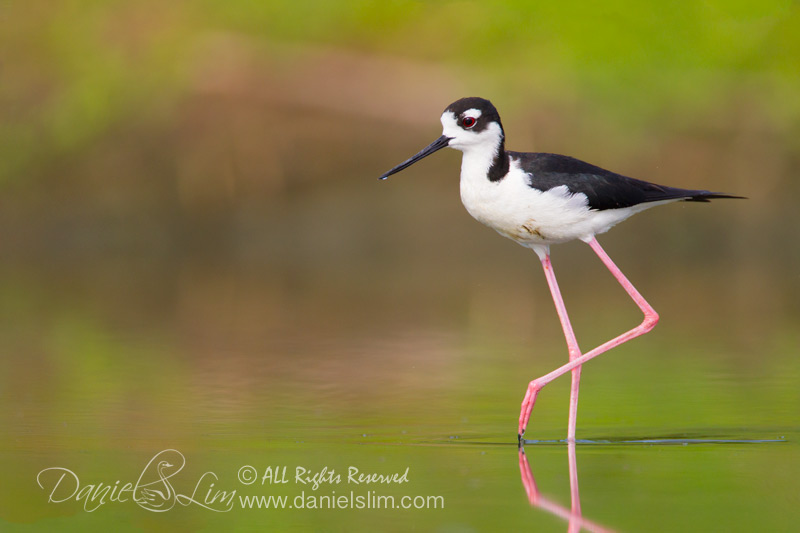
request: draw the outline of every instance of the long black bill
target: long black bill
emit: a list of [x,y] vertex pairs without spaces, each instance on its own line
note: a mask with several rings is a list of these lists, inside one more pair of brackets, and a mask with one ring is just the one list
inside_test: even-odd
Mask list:
[[415,155],[387,172],[377,179],[384,180],[389,176],[398,172],[404,169],[425,157],[445,147],[447,147],[451,138],[443,135],[428,146]]

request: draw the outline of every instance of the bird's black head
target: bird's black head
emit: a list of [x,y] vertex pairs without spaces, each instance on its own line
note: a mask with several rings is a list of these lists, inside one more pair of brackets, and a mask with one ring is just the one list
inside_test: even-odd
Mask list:
[[490,163],[498,154],[503,152],[504,136],[502,125],[497,110],[489,100],[477,97],[468,97],[455,101],[446,108],[440,118],[443,129],[442,136],[414,156],[382,175],[379,179],[385,179],[389,176],[404,169],[425,157],[445,147],[449,147],[466,152],[482,152]]
[[[498,123],[502,132],[502,125],[499,114],[493,104],[488,100],[478,97],[467,97],[458,100],[450,104],[444,111],[444,113],[451,113],[455,119],[458,126],[463,129],[475,132],[480,132],[484,130],[493,122]],[[471,111],[476,111],[479,113],[468,113]]]

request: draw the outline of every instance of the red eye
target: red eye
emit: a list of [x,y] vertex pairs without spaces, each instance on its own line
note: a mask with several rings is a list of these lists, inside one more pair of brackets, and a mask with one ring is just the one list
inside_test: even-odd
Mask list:
[[463,118],[462,123],[464,127],[468,129],[473,127],[477,123],[476,119],[472,117],[467,116]]

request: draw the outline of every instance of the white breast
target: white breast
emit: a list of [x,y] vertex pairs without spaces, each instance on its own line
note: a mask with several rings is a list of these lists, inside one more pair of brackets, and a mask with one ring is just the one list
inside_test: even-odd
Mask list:
[[476,161],[465,152],[462,162],[460,189],[462,201],[467,210],[475,219],[524,246],[533,247],[579,239],[586,240],[599,233],[603,233],[619,222],[635,213],[656,204],[641,204],[635,207],[599,211],[589,210],[587,197],[583,193],[572,194],[565,185],[542,192],[528,185],[528,176],[512,158],[509,173],[501,180],[492,183],[487,177],[488,166],[484,157]]

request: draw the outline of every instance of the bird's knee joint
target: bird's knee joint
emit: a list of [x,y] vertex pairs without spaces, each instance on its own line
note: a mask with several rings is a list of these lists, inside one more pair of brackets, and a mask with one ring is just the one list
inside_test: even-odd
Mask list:
[[534,379],[536,380],[533,380],[529,383],[528,388],[529,392],[533,393],[537,393],[542,389],[544,385],[537,380],[539,379]]
[[660,317],[655,311],[651,311],[650,313],[646,314],[644,320],[641,325],[641,327],[645,333],[651,331],[655,326],[658,322]]

